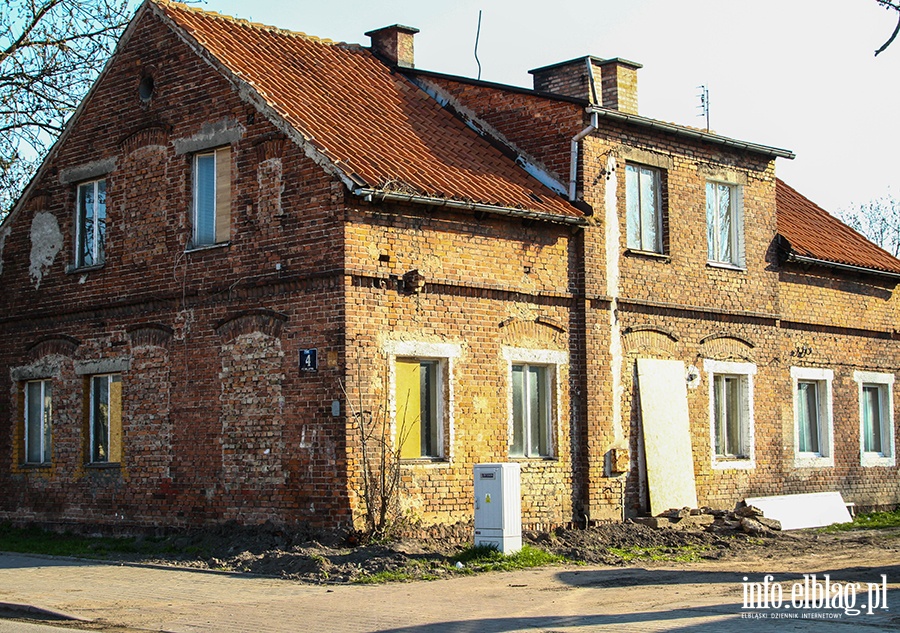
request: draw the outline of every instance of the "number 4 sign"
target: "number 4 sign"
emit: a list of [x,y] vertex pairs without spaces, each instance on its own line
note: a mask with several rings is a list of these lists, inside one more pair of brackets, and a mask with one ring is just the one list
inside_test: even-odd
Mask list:
[[299,367],[301,371],[317,371],[317,349],[313,348],[314,349],[302,349],[299,353]]

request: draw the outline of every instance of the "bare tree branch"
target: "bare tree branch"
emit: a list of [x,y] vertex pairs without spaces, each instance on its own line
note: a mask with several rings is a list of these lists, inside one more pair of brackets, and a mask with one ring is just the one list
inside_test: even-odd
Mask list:
[[876,0],[881,6],[889,10],[894,10],[898,12],[898,21],[893,32],[889,38],[880,48],[875,51],[875,56],[877,56],[891,45],[900,32],[900,2],[893,0]]
[[0,220],[18,197],[48,149],[56,139],[105,64],[130,17],[130,0],[6,0],[0,14]]

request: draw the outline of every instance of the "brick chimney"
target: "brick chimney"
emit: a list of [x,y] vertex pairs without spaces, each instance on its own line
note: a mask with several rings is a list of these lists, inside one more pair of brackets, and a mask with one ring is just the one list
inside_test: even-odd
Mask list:
[[621,58],[603,59],[592,56],[587,56],[531,70],[535,90],[587,100],[596,105],[630,114],[638,114],[637,83],[637,71],[642,65]]
[[414,68],[414,35],[420,31],[416,28],[397,24],[364,33],[371,38],[371,48],[375,54],[401,67]]

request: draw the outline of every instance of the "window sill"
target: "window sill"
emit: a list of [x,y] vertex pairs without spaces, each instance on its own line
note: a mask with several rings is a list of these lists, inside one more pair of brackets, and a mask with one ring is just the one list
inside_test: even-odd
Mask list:
[[644,251],[644,250],[628,248],[624,251],[625,255],[648,259],[661,261],[667,263],[671,261],[670,255],[653,251]]
[[51,468],[52,464],[49,462],[33,463],[35,462],[26,462],[20,464],[20,468],[28,470],[46,470]]
[[712,268],[728,270],[732,270],[738,272],[746,272],[746,268],[735,264],[724,262],[707,261],[707,267]]
[[863,467],[894,467],[896,464],[896,459],[892,456],[888,456],[878,453],[863,453],[861,456],[861,461],[860,465]]
[[797,469],[808,468],[834,468],[834,458],[831,456],[823,456],[810,453],[801,453],[799,454],[795,454],[793,467]]
[[532,463],[537,464],[546,463],[550,463],[554,464],[559,462],[558,457],[548,456],[543,457],[539,456],[532,457],[528,456],[510,456],[509,459],[511,462]]
[[755,460],[748,458],[738,458],[716,457],[711,465],[714,470],[748,470],[755,469]]
[[65,270],[65,274],[80,274],[97,271],[103,269],[105,266],[105,261],[99,264],[88,266],[84,266],[78,267],[72,264],[68,265]]
[[85,464],[85,468],[93,470],[121,469],[122,464],[118,462],[93,462],[91,463]]
[[230,241],[225,242],[205,245],[193,246],[189,246],[185,249],[185,253],[194,253],[219,249],[222,249],[230,246]]
[[400,462],[401,467],[430,466],[445,466],[449,464],[449,460],[444,457],[421,457],[423,458],[405,459],[401,459]]

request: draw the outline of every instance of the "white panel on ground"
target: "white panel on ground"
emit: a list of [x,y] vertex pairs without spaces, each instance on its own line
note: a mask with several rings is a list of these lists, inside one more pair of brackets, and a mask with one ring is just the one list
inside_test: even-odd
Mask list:
[[651,359],[638,359],[637,365],[643,436],[651,514],[655,516],[672,508],[698,507],[691,444],[684,363],[678,361]]
[[763,511],[765,517],[775,519],[781,522],[782,530],[787,530],[826,526],[836,523],[850,522],[852,519],[840,492],[816,493],[748,498],[744,500],[746,504],[754,506]]

